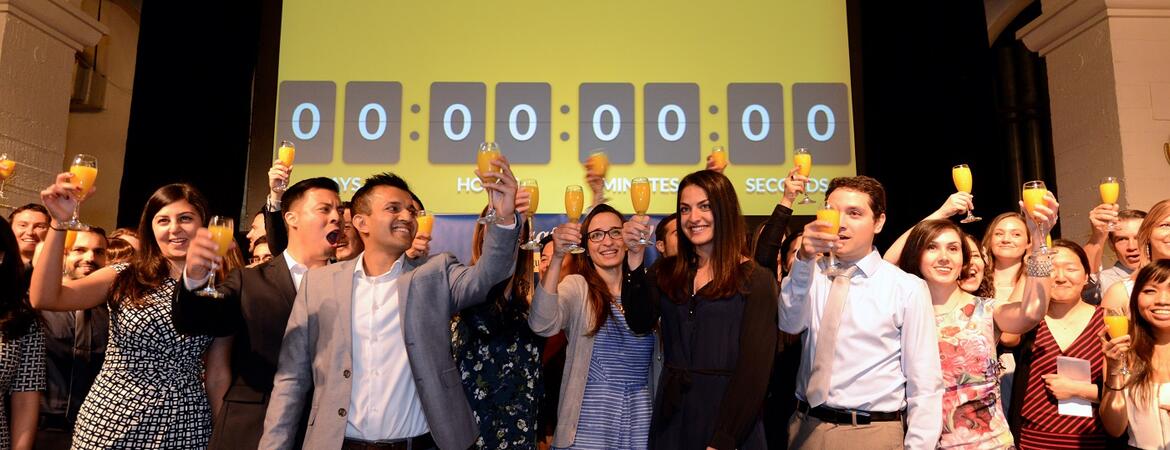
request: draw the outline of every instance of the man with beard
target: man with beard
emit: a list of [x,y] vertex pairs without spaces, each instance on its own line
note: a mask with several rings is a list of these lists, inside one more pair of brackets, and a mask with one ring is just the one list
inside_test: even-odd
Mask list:
[[328,265],[342,232],[338,186],[334,181],[323,177],[303,180],[292,185],[282,195],[279,210],[287,230],[287,248],[269,261],[253,267],[233,271],[219,289],[226,297],[222,299],[201,297],[193,293],[206,284],[211,264],[223,264],[208,230],[201,228],[189,247],[185,269],[184,289],[180,289],[173,311],[175,326],[182,333],[233,337],[231,360],[232,381],[224,398],[223,410],[217,412],[210,448],[257,448],[288,317],[302,279],[308,270]]
[[[109,310],[104,305],[90,309],[64,312],[41,311],[46,335],[46,366],[47,392],[42,396],[35,448],[40,449],[68,449],[71,444],[73,428],[79,409],[102,365],[108,337]],[[65,280],[78,280],[107,265],[107,237],[101,228],[91,227],[90,231],[77,232],[73,245],[65,250],[64,275]]]

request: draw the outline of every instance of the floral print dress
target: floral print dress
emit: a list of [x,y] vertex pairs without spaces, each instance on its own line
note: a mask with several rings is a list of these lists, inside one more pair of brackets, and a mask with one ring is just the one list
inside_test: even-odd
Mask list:
[[959,449],[995,449],[1014,448],[1014,441],[1000,400],[999,373],[993,317],[995,299],[974,296],[970,302],[951,311],[936,315],[942,372],[945,388],[943,399],[943,430],[938,448]]
[[486,302],[463,310],[452,321],[452,346],[469,403],[479,425],[480,432],[474,448],[481,449],[535,449],[538,438],[537,418],[544,391],[541,370],[541,351],[545,340],[532,332],[527,323],[529,305],[525,299],[498,300],[504,294],[504,282],[492,290]]

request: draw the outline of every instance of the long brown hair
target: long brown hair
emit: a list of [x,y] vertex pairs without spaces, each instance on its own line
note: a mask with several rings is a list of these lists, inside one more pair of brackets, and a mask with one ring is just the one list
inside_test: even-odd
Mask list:
[[[581,225],[581,232],[583,237],[581,245],[587,250],[583,253],[576,255],[571,264],[572,269],[571,273],[580,275],[585,279],[588,290],[587,304],[586,309],[594,319],[586,336],[592,336],[597,333],[612,314],[609,305],[613,302],[614,298],[607,284],[600,276],[588,250],[594,245],[587,237],[589,227],[594,218],[602,214],[614,214],[623,226],[626,221],[625,217],[613,207],[605,203],[594,206]],[[623,280],[625,275],[624,257],[621,266]],[[624,242],[621,245],[624,252]]]
[[[511,296],[502,296],[496,300],[496,309],[502,309],[510,301],[520,302],[526,305],[532,292],[533,278],[533,251],[518,249],[514,270],[511,279]],[[476,224],[473,234],[471,264],[476,265],[483,253],[483,246],[486,235],[486,224]],[[529,234],[529,225],[526,219],[521,225],[519,236],[526,238]],[[481,217],[486,214],[487,207],[481,213]]]
[[681,215],[681,192],[690,185],[701,189],[707,194],[713,218],[713,250],[711,256],[711,281],[701,289],[708,298],[716,299],[729,297],[745,290],[751,266],[740,264],[744,258],[748,258],[746,237],[747,232],[734,187],[727,177],[714,171],[702,170],[686,175],[679,184],[676,203],[678,239],[678,256],[664,258],[659,269],[657,278],[660,291],[667,294],[674,303],[684,303],[690,298],[694,275],[699,263],[699,258],[694,245],[683,231]]
[[1130,313],[1133,317],[1133,324],[1131,328],[1132,342],[1129,359],[1133,366],[1133,375],[1127,383],[1133,393],[1133,397],[1143,405],[1148,405],[1152,392],[1151,386],[1156,382],[1156,370],[1153,366],[1152,359],[1155,343],[1155,331],[1153,326],[1140,312],[1138,304],[1141,291],[1146,285],[1163,283],[1170,278],[1170,260],[1160,259],[1145,266],[1139,271],[1135,281],[1134,288],[1130,296],[1129,309]]
[[1153,260],[1151,241],[1152,232],[1156,226],[1170,216],[1170,199],[1165,199],[1155,204],[1149,211],[1146,217],[1142,222],[1136,236],[1140,248],[1143,265],[1148,264]]
[[921,261],[924,254],[935,239],[945,231],[954,231],[959,239],[962,256],[963,266],[960,272],[960,277],[965,273],[970,262],[971,255],[966,243],[963,239],[963,231],[950,220],[924,220],[913,227],[900,255],[898,267],[907,273],[925,279],[921,269]]
[[146,203],[138,227],[138,234],[141,238],[140,249],[132,256],[129,266],[116,277],[112,291],[112,303],[132,307],[146,306],[146,297],[149,291],[161,285],[170,277],[170,263],[159,248],[153,228],[153,218],[162,208],[173,203],[184,200],[191,204],[199,216],[200,226],[204,225],[207,219],[207,202],[201,193],[193,186],[183,183],[177,183],[164,186],[155,191]]
[[[1031,240],[1030,230],[1028,229],[1026,220],[1019,212],[1006,212],[995,217],[990,223],[987,228],[981,243],[982,249],[986,255],[987,267],[985,270],[985,278],[992,278],[994,288],[994,277],[996,261],[996,256],[992,250],[995,239],[994,230],[999,223],[1006,219],[1013,218],[1020,221],[1024,226],[1025,237],[1030,244]],[[1018,281],[1023,275],[1024,270],[1022,268],[1017,273],[1013,283]]]
[[979,286],[975,292],[970,293],[976,296],[987,298],[994,298],[995,294],[995,288],[988,271],[990,265],[986,257],[981,255],[986,254],[986,250],[981,247],[979,241],[972,235],[964,232],[962,236],[965,247],[968,242],[974,243],[980,253],[971,253],[970,257],[967,262],[959,279],[960,284],[965,280],[970,277],[969,273],[975,258],[981,258],[984,264],[983,276]]

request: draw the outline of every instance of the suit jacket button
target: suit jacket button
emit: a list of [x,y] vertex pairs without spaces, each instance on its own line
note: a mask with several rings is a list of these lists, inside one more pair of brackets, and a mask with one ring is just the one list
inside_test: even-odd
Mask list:
[[351,371],[347,369],[343,371],[343,377],[348,379],[351,375]]
[[345,409],[343,408],[342,408],[338,410],[338,412],[339,416],[344,417],[345,417],[347,413]]

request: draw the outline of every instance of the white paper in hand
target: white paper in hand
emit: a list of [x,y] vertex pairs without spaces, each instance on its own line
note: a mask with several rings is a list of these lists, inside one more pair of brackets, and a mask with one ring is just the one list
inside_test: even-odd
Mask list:
[[[1091,383],[1091,366],[1089,361],[1082,359],[1062,356],[1058,356],[1056,361],[1057,365],[1057,373],[1073,381]],[[1068,399],[1058,401],[1058,414],[1065,415],[1083,417],[1092,417],[1093,408],[1090,401],[1079,397],[1075,397]]]

